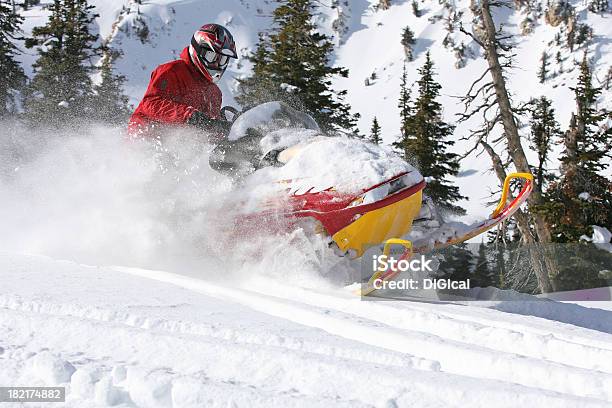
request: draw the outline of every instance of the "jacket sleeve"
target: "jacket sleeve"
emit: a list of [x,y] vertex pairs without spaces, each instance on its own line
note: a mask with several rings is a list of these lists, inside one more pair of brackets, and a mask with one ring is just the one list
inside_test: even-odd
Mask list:
[[166,67],[162,67],[153,72],[149,86],[141,103],[143,109],[149,117],[156,121],[164,123],[175,124],[185,123],[196,109],[194,107],[176,101],[175,95],[181,94],[181,84],[176,74]]
[[[211,100],[211,117],[217,119],[221,116],[220,112],[222,104],[222,93],[218,86],[215,84],[213,84],[214,88],[214,91]],[[224,119],[226,118],[222,118],[220,119]]]

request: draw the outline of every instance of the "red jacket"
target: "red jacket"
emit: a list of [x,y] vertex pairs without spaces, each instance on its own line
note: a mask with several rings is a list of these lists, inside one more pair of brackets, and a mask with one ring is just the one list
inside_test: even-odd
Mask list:
[[219,119],[222,99],[222,95],[218,86],[204,77],[191,62],[187,47],[181,54],[180,59],[159,66],[153,71],[149,85],[142,100],[131,117],[128,126],[129,135],[136,135],[145,133],[156,124],[165,124],[178,125],[186,123],[195,110],[200,111],[210,118]]

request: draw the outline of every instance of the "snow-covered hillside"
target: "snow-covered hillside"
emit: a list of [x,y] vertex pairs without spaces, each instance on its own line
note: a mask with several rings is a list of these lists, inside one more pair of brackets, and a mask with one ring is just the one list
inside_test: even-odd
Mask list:
[[[373,117],[377,116],[386,143],[393,143],[399,137],[399,120],[397,104],[402,66],[406,62],[409,83],[416,81],[426,50],[431,52],[442,88],[442,100],[446,120],[452,122],[463,108],[456,96],[464,95],[472,81],[482,73],[485,63],[478,49],[468,36],[459,32],[459,24],[470,30],[473,14],[470,10],[470,0],[443,2],[428,0],[418,2],[421,14],[418,18],[413,14],[411,0],[392,0],[387,10],[377,8],[379,0],[317,1],[317,23],[323,32],[331,36],[337,45],[332,61],[349,69],[349,77],[336,79],[335,88],[348,90],[347,100],[361,116],[359,124],[362,133],[368,134]],[[137,104],[148,83],[150,72],[159,64],[178,57],[195,29],[206,21],[225,24],[234,34],[242,58],[253,49],[259,32],[270,28],[272,11],[277,3],[267,0],[248,0],[204,1],[176,0],[142,1],[140,6],[133,0],[92,0],[98,14],[98,31],[102,39],[124,53],[117,65],[118,71],[127,77],[126,90],[133,104]],[[545,22],[546,1],[523,2],[519,12],[514,8],[496,10],[495,20],[509,33],[517,34],[514,40],[516,47],[515,68],[509,72],[509,84],[515,103],[525,102],[534,97],[545,95],[552,99],[558,120],[565,129],[575,106],[571,89],[577,77],[576,61],[581,59],[586,48],[591,59],[596,83],[601,85],[610,68],[612,26],[609,13],[600,16],[587,10],[587,2],[571,0],[579,23],[587,23],[592,27],[594,36],[588,47],[577,46],[572,54],[567,48],[555,45],[555,35],[565,38],[566,24],[553,26]],[[487,156],[473,153],[462,162],[462,176],[456,180],[463,194],[471,199],[461,205],[471,214],[463,220],[470,222],[487,213],[482,204],[499,183],[489,170],[490,164]],[[248,75],[251,65],[244,58],[232,63],[220,84],[226,104],[235,104],[236,77]],[[454,148],[459,154],[467,151],[471,144],[462,140],[479,122],[471,121],[457,127],[454,136],[457,143]],[[415,34],[414,61],[407,62],[400,42],[402,31],[407,25]],[[34,26],[43,24],[47,15],[39,6],[26,13],[25,29],[26,33]],[[549,54],[551,78],[541,85],[536,75],[543,50]],[[464,68],[456,69],[456,48],[463,45],[465,50]],[[35,59],[35,52],[28,49],[22,59],[27,70]],[[601,99],[602,104],[611,105],[612,92],[605,90]],[[558,50],[563,61],[560,66],[554,61]],[[526,18],[531,32],[523,34]],[[452,33],[448,32],[449,20],[454,21]],[[364,85],[374,72],[377,78]]]
[[211,281],[173,273],[121,267],[93,267],[43,257],[1,253],[0,258],[0,385],[58,385],[67,386],[67,406],[214,407],[349,407],[447,407],[451,406],[496,407],[536,406],[555,407],[604,407],[612,404],[612,312],[544,301],[491,303],[483,307],[403,302],[365,302],[340,289],[311,289],[283,283],[255,274],[240,280]]

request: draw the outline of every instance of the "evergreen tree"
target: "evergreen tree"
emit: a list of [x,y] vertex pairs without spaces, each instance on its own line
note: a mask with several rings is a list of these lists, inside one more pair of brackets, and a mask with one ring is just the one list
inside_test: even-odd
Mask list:
[[419,17],[420,17],[421,13],[419,9],[418,2],[415,0],[413,0],[411,5],[412,7],[412,11],[414,16]]
[[36,27],[32,30],[32,38],[26,39],[26,47],[31,48],[35,46],[46,45],[38,49],[39,58],[33,65],[35,74],[27,90],[25,104],[27,116],[36,123],[59,125],[89,116],[93,110],[86,103],[91,100],[93,89],[89,74],[94,69],[89,59],[99,51],[93,46],[99,36],[90,33],[90,27],[98,15],[93,13],[93,7],[85,0],[55,0],[49,5],[50,13],[47,25]]
[[425,64],[419,70],[420,78],[418,82],[419,95],[414,104],[412,115],[408,118],[405,128],[405,135],[394,145],[402,150],[406,158],[414,157],[418,163],[421,173],[431,178],[427,185],[426,192],[440,208],[459,213],[466,213],[463,209],[453,204],[464,197],[460,195],[458,187],[451,184],[446,178],[457,174],[459,169],[458,155],[446,150],[455,143],[447,139],[452,135],[454,127],[441,119],[442,113],[442,105],[436,101],[440,93],[441,85],[434,80],[433,62],[427,52]]
[[609,9],[609,5],[608,0],[591,0],[590,4],[589,5],[589,10],[595,13],[602,13],[602,14],[608,11]]
[[553,141],[561,134],[558,123],[555,119],[555,114],[550,100],[543,96],[532,102],[530,125],[531,131],[530,135],[531,149],[537,152],[538,156],[538,164],[535,170],[535,186],[540,191],[544,191],[544,183],[546,175],[546,165]]
[[145,44],[149,41],[150,31],[149,27],[142,15],[141,16],[140,11],[138,8],[138,14],[133,21],[133,27],[137,37],[138,37],[142,44]]
[[541,60],[540,58],[541,64],[538,73],[539,82],[543,84],[546,80],[548,75],[548,68],[549,64],[548,59],[548,54],[544,51],[541,56]]
[[577,148],[579,164],[582,168],[589,172],[595,172],[606,169],[610,164],[606,159],[610,158],[610,146],[611,129],[600,129],[598,125],[610,113],[605,108],[600,110],[597,107],[597,100],[601,92],[601,88],[593,86],[592,73],[585,53],[582,61],[580,65],[580,73],[577,86],[570,89],[574,90],[577,107],[576,119],[581,137],[577,141]]
[[416,43],[416,41],[414,34],[409,27],[405,27],[405,28],[402,34],[401,44],[403,45],[406,58],[411,62],[413,58],[412,46]]
[[484,287],[493,286],[496,284],[493,272],[489,269],[489,260],[487,256],[487,248],[485,244],[481,243],[478,248],[478,252],[473,273],[474,284],[472,286]]
[[556,242],[577,242],[582,235],[591,235],[591,225],[601,225],[606,226],[612,224],[612,193],[609,180],[600,174],[609,167],[612,142],[612,129],[598,126],[610,113],[605,110],[598,110],[596,102],[602,89],[593,86],[592,74],[585,55],[580,67],[580,73],[577,86],[573,88],[576,101],[576,113],[572,117],[569,130],[565,134],[563,138],[564,151],[561,160],[561,178],[548,189],[546,196],[548,201],[541,209],[553,227]]
[[28,10],[31,7],[40,4],[40,0],[24,0],[21,4],[21,5],[24,10]]
[[474,266],[474,257],[467,244],[464,243],[451,246],[440,251],[443,258],[440,263],[438,271],[444,273],[444,278],[453,280],[454,281],[465,281],[474,278],[472,274]]
[[14,12],[12,6],[8,1],[0,0],[0,71],[2,74],[0,78],[0,118],[15,111],[16,100],[15,99],[16,93],[20,91],[25,84],[26,78],[24,72],[19,64],[15,59],[18,50],[13,41],[18,37],[19,27],[24,19]]
[[561,73],[563,73],[563,59],[560,51],[557,51],[555,58],[556,63],[558,64],[559,68],[558,72]]
[[592,29],[589,25],[585,24],[579,24],[578,29],[578,33],[576,37],[576,44],[580,45],[585,43],[590,40],[593,36],[593,31]]
[[375,144],[379,144],[382,142],[381,133],[381,127],[380,127],[377,119],[376,116],[373,119],[371,130],[370,141]]
[[273,83],[271,80],[271,73],[269,67],[270,57],[269,42],[264,33],[259,33],[259,37],[255,52],[246,58],[253,64],[252,76],[245,78],[239,78],[238,81],[239,94],[235,98],[241,104],[244,109],[248,109],[263,102],[275,99],[276,95],[273,96],[269,94],[273,88]]
[[[260,58],[268,63],[264,67],[260,64],[255,68],[261,68],[261,72],[253,76],[253,81],[264,81],[255,87],[243,86],[242,91],[248,93],[242,95],[243,100],[254,100],[258,95],[264,98],[261,102],[277,99],[283,100],[298,109],[303,110],[311,114],[324,131],[345,129],[354,130],[358,115],[350,115],[350,105],[344,102],[345,90],[337,92],[331,88],[331,79],[336,76],[348,77],[348,70],[340,67],[331,67],[329,58],[333,45],[326,35],[317,32],[313,19],[313,7],[312,0],[278,0],[279,5],[273,13],[273,20],[275,27],[269,37],[269,50],[262,40],[253,58]],[[266,90],[256,95],[250,92],[262,89]],[[253,83],[246,80],[247,86]]]
[[403,70],[400,85],[400,96],[398,106],[400,110],[400,123],[402,139],[406,137],[406,131],[412,112],[410,96],[410,90],[407,83],[407,75],[406,66],[404,63]]
[[[494,285],[501,289],[507,288],[506,275],[507,277],[507,264],[506,260],[508,251],[508,244],[511,240],[508,233],[507,222],[505,222],[496,230],[491,230],[487,232],[487,247],[491,249],[491,259],[494,271],[491,276]],[[512,222],[513,218],[508,221]]]
[[92,106],[94,107],[93,118],[100,121],[110,124],[116,124],[125,123],[130,114],[130,109],[128,105],[129,98],[123,93],[124,76],[115,74],[113,70],[113,63],[119,55],[117,51],[108,50],[102,62],[100,71],[101,77],[101,82],[94,87],[95,93],[93,97]]

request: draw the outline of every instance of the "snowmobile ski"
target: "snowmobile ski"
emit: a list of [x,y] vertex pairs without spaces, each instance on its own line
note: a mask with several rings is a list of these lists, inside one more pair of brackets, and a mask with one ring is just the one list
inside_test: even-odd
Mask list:
[[[402,239],[390,239],[385,242],[382,254],[388,256],[393,245],[400,245],[404,247],[404,251],[397,261],[410,259],[415,254],[424,254],[436,250],[441,249],[464,242],[489,230],[512,216],[528,198],[533,189],[533,175],[529,173],[512,173],[505,178],[502,190],[502,195],[498,205],[489,218],[473,224],[466,230],[460,233],[442,240],[436,236],[437,232],[444,229],[444,225],[434,231],[427,236],[414,241]],[[367,283],[363,283],[357,293],[362,296],[366,296],[379,289],[382,282],[393,279],[399,272],[391,270],[377,270],[370,278]],[[523,185],[517,196],[507,204],[510,193],[510,182],[515,179],[523,179]]]

